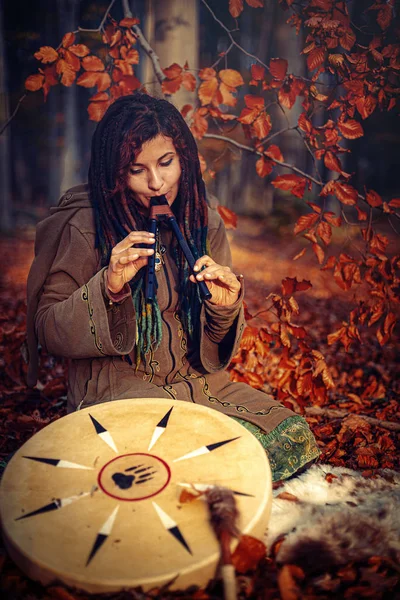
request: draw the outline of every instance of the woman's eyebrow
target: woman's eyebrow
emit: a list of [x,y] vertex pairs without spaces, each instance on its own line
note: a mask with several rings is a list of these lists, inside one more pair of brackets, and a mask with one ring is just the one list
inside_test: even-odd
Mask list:
[[[174,155],[176,154],[172,151],[169,151],[157,159],[157,163],[158,162],[162,160],[171,154]],[[132,166],[146,166],[141,163],[136,162],[132,162],[131,165]]]

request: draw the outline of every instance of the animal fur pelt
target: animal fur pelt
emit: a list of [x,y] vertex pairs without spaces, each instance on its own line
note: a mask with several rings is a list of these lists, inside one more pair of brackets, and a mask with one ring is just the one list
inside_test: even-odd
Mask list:
[[306,572],[311,573],[353,561],[360,561],[371,556],[384,556],[399,564],[400,558],[400,474],[390,470],[381,470],[374,478],[366,479],[358,472],[345,468],[333,467],[329,465],[315,465],[299,476],[291,479],[275,490],[270,521],[265,541],[269,550],[277,539],[284,538],[275,558],[278,564],[297,564]]

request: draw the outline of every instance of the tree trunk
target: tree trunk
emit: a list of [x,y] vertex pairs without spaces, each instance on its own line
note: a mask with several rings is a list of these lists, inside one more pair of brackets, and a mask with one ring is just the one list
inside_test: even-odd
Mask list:
[[[159,57],[162,68],[168,67],[175,62],[183,67],[187,60],[190,71],[196,70],[198,66],[198,10],[197,1],[177,0],[146,0],[146,13],[145,34],[148,41]],[[159,84],[153,83],[155,78],[150,61],[146,57],[145,74],[145,84],[150,93],[157,95],[161,92]],[[170,100],[180,109],[184,104],[193,104],[196,95],[182,87]]]
[[[11,165],[10,154],[11,154],[9,132],[9,128],[7,128],[0,137],[0,179],[1,183],[0,198],[0,231],[7,231],[12,229],[12,200],[10,174]],[[0,7],[0,123],[3,124],[9,117],[8,95],[7,74],[4,41],[3,10],[1,4]]]

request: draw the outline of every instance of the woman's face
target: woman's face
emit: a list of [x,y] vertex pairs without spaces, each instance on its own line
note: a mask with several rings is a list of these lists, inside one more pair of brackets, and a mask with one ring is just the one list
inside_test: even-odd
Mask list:
[[141,204],[147,208],[150,206],[150,198],[153,196],[165,195],[169,205],[172,205],[177,196],[180,184],[181,172],[180,160],[171,138],[159,134],[154,138],[144,143],[140,152],[136,157],[134,162],[130,165],[127,177],[127,186],[134,193],[135,197]]

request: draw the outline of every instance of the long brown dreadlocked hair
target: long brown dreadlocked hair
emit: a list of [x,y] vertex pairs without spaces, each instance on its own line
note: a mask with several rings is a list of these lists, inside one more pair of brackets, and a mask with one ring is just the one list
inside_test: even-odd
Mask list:
[[[136,93],[116,100],[108,109],[96,128],[92,140],[92,150],[89,171],[89,192],[95,215],[96,231],[96,247],[100,250],[102,266],[109,264],[112,248],[133,230],[148,230],[148,219],[126,183],[129,167],[145,143],[160,134],[172,139],[179,157],[182,171],[178,196],[174,203],[173,208],[178,224],[196,260],[207,252],[206,245],[208,218],[205,188],[201,173],[197,147],[191,132],[179,111],[168,101],[155,98],[143,93]],[[157,349],[161,341],[161,316],[157,301],[147,302],[144,296],[145,269],[141,269],[135,281],[130,283],[136,312],[138,331],[137,360],[145,359],[146,352]],[[177,309],[185,331],[191,338],[195,338],[201,303],[198,287],[189,281],[189,267],[177,241],[173,238],[172,252],[179,271],[179,300]]]

